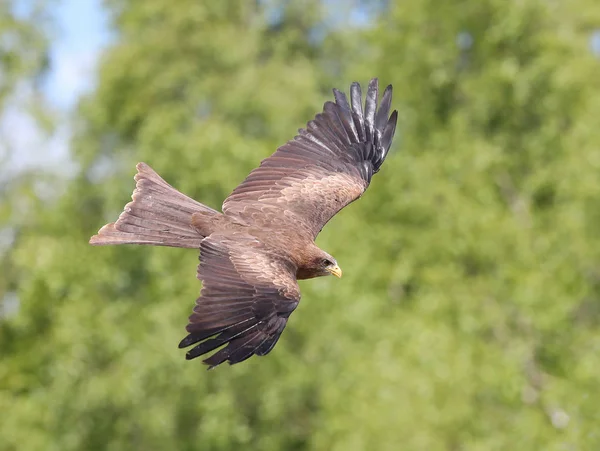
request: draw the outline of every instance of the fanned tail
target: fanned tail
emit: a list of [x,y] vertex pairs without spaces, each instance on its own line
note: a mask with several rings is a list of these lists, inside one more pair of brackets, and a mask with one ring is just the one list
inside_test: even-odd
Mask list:
[[116,222],[105,225],[88,241],[93,245],[144,244],[188,248],[199,248],[201,242],[204,237],[197,228],[192,225],[192,214],[199,212],[217,215],[221,214],[181,193],[167,183],[149,166],[144,163],[138,163],[136,167],[138,172],[135,176],[136,186],[132,196],[132,202],[128,203]]

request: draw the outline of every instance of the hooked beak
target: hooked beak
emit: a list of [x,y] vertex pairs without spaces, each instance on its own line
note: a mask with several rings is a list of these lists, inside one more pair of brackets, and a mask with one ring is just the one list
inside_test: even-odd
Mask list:
[[333,275],[339,278],[343,277],[342,276],[342,271],[338,265],[333,265],[335,266],[328,267],[327,270]]

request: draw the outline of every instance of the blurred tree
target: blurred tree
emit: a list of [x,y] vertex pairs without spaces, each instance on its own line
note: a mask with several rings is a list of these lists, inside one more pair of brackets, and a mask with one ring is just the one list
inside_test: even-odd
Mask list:
[[[97,90],[81,103],[74,157],[82,170],[56,202],[33,200],[16,240],[9,245],[10,282],[21,304],[18,314],[1,322],[0,410],[11,414],[0,423],[0,448],[13,449],[321,449],[326,450],[401,449],[595,449],[600,447],[597,376],[600,319],[599,158],[600,131],[596,124],[600,108],[599,63],[586,48],[590,32],[600,25],[600,10],[592,0],[562,1],[379,2],[372,10],[363,2],[290,2],[107,0],[119,38],[103,57]],[[199,287],[194,277],[197,255],[190,251],[159,248],[90,248],[86,241],[97,228],[117,215],[131,192],[133,165],[145,160],[179,189],[215,208],[246,174],[312,116],[334,87],[375,76],[395,87],[395,105],[400,111],[402,153],[391,157],[362,200],[340,213],[323,232],[318,243],[335,256],[346,272],[342,281],[325,278],[302,283],[303,299],[272,355],[208,373],[175,349]]]
[[[48,66],[47,45],[52,22],[48,11],[54,0],[25,0],[19,1],[7,0],[0,3],[0,118],[4,118],[8,111],[14,114],[17,110],[22,114],[31,116],[32,121],[44,129],[49,130],[52,122],[47,105],[41,91],[41,85]],[[0,131],[0,165],[4,166],[16,150],[12,148],[5,135],[5,126]],[[0,172],[4,179],[7,175],[3,172]]]
[[48,9],[50,2],[41,0],[26,0],[19,2],[9,0],[0,3],[0,31],[2,38],[0,44],[0,66],[2,70],[2,76],[0,80],[0,106],[4,106],[5,101],[26,81],[37,80],[47,67],[47,37],[45,33],[49,24]]
[[[393,81],[402,123],[402,155],[392,160],[364,200],[335,219],[322,239],[339,243],[338,257],[347,237],[370,231],[353,243],[352,254],[370,256],[356,261],[356,272],[380,273],[364,287],[364,303],[349,290],[347,308],[362,310],[337,324],[339,336],[349,340],[348,327],[360,330],[351,354],[337,350],[346,366],[334,362],[344,381],[329,387],[323,403],[322,419],[335,418],[335,427],[320,428],[315,439],[321,449],[364,449],[377,442],[379,449],[444,449],[597,449],[600,445],[596,404],[600,311],[598,215],[600,211],[599,154],[600,133],[596,125],[600,102],[599,62],[586,49],[590,34],[600,23],[600,10],[594,2],[459,2],[395,2],[376,28],[366,31],[374,58],[351,72],[353,78],[364,78],[375,71],[381,78]],[[350,215],[364,218],[360,222],[347,219]]]
[[14,124],[15,117],[27,117],[32,125],[48,130],[51,122],[41,92],[41,82],[47,69],[48,35],[51,23],[48,14],[51,1],[35,0],[19,2],[8,0],[0,3],[0,122],[2,126],[0,130],[0,319],[13,312],[17,304],[16,290],[18,278],[9,256],[9,250],[13,245],[20,226],[30,220],[34,205],[39,200],[36,195],[50,176],[40,175],[37,179],[31,174],[23,172],[15,173],[10,170],[13,157],[19,156],[7,134],[15,135]]
[[[55,449],[236,449],[244,443],[272,449],[304,446],[308,442],[316,405],[317,377],[306,373],[300,352],[305,334],[292,331],[278,358],[260,360],[218,377],[208,377],[203,365],[190,366],[176,347],[200,287],[194,277],[197,254],[169,249],[101,249],[98,253],[87,245],[88,234],[107,218],[116,216],[132,190],[131,172],[135,161],[146,160],[178,188],[216,207],[249,171],[311,117],[322,102],[324,87],[332,87],[333,77],[319,68],[329,60],[341,59],[343,43],[329,39],[325,11],[320,2],[305,2],[301,10],[297,3],[279,2],[256,3],[241,1],[210,2],[151,0],[144,2],[115,1],[108,3],[118,40],[104,56],[96,92],[82,102],[79,129],[73,144],[74,157],[82,169],[57,202],[35,206],[36,216],[23,226],[9,254],[18,286],[19,314],[1,324],[4,367],[0,408],[11,411],[11,417],[0,425],[0,434],[8,448]],[[279,427],[283,416],[295,419],[287,428]]]

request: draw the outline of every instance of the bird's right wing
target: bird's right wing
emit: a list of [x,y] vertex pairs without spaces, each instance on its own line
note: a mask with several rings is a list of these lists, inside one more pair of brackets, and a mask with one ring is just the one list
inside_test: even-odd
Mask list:
[[223,203],[223,212],[247,222],[258,223],[264,228],[280,228],[284,219],[296,229],[302,228],[314,239],[326,223],[341,209],[361,196],[368,186],[374,173],[378,172],[388,153],[396,127],[397,112],[390,113],[392,86],[387,86],[378,107],[378,80],[374,79],[369,83],[363,112],[360,84],[353,83],[350,90],[350,103],[344,93],[334,90],[335,102],[326,102],[322,113],[317,115],[295,138],[279,148],[273,155],[263,161],[232,193]]
[[265,355],[272,350],[287,323],[287,319],[299,303],[300,294],[295,275],[296,268],[287,260],[271,253],[256,239],[242,233],[229,234],[213,234],[202,241],[200,248],[200,263],[198,269],[198,278],[204,283],[187,328],[189,335],[181,341],[179,348],[197,345],[187,352],[186,359],[192,359],[227,345],[203,361],[211,368],[227,361],[231,364],[238,363],[254,355]]

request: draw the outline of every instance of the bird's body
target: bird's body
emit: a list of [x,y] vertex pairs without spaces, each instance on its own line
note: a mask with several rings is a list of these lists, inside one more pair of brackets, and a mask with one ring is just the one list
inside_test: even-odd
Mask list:
[[136,185],[132,199],[116,222],[105,225],[89,242],[94,245],[127,244],[147,244],[201,249],[198,276],[203,286],[187,328],[188,336],[182,340],[179,347],[196,346],[186,353],[188,360],[225,346],[203,361],[212,367],[224,362],[238,363],[254,355],[265,355],[273,348],[301,297],[297,281],[331,274],[341,277],[341,271],[334,258],[316,245],[314,241],[321,229],[338,211],[361,196],[385,159],[394,134],[397,118],[395,110],[390,117],[391,85],[387,88],[377,110],[378,85],[375,79],[370,82],[364,112],[359,84],[354,83],[351,88],[351,104],[340,91],[334,90],[336,103],[326,102],[323,111],[291,140],[262,162],[232,193],[223,203],[222,213],[193,200],[173,188],[145,163],[137,164]]
[[209,236],[216,232],[226,233],[230,235],[252,239],[259,243],[271,255],[286,259],[297,268],[297,279],[305,279],[318,276],[310,276],[310,262],[320,257],[325,257],[322,250],[318,248],[309,235],[299,230],[295,230],[292,223],[287,223],[283,220],[268,220],[270,227],[266,228],[267,222],[264,217],[269,218],[269,212],[264,212],[257,221],[245,223],[220,213],[209,215],[202,213],[193,215],[192,223],[202,235]]

